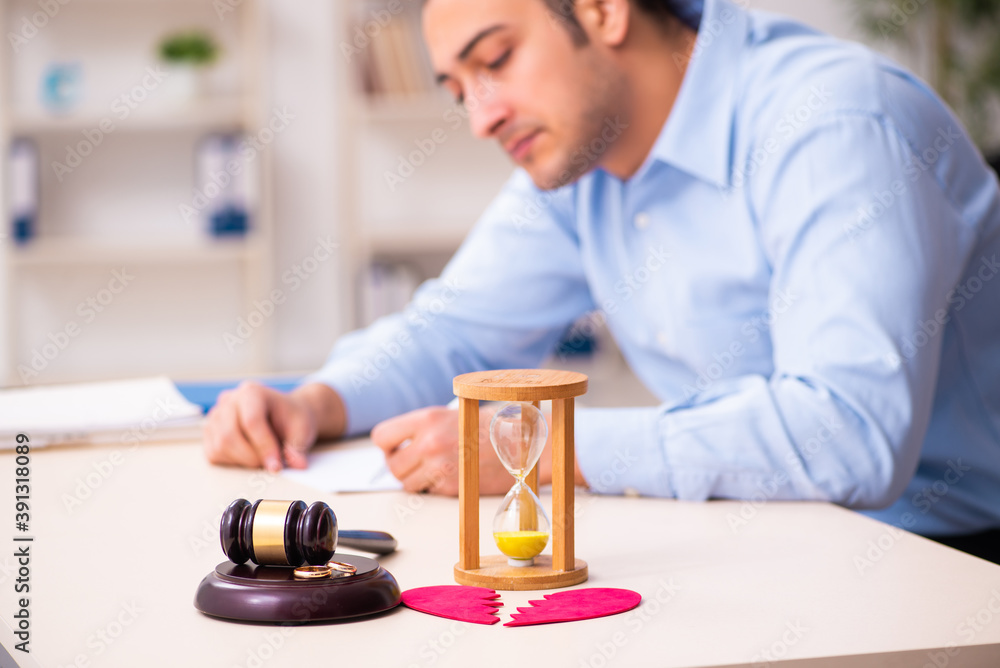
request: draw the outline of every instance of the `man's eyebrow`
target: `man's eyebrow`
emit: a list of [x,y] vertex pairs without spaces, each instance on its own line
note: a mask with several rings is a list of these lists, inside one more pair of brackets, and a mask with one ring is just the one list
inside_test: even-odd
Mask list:
[[[467,43],[459,53],[457,57],[458,61],[465,61],[478,43],[487,36],[506,27],[502,24],[495,24],[480,31]],[[444,73],[436,75],[436,82],[440,84],[450,77]]]

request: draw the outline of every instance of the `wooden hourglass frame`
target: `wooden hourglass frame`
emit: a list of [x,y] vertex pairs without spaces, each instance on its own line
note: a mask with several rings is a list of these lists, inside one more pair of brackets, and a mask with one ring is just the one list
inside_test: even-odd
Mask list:
[[[586,394],[588,378],[580,373],[551,370],[528,369],[478,372],[457,376],[453,382],[454,393],[459,399],[459,497],[460,545],[459,560],[454,569],[455,580],[460,584],[504,590],[533,590],[559,588],[578,584],[588,580],[588,566],[583,560],[575,558],[574,535],[574,413],[575,397]],[[552,555],[538,555],[533,566],[517,567],[509,565],[504,555],[479,556],[479,401],[528,402],[536,406],[545,399],[552,402],[551,432],[552,440]],[[537,495],[538,489],[538,464],[524,479]]]

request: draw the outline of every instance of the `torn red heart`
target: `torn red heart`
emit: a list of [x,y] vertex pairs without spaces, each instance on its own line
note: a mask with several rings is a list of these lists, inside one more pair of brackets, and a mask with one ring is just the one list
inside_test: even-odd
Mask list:
[[451,619],[482,624],[493,624],[499,621],[495,611],[504,604],[495,600],[500,597],[495,590],[489,588],[457,585],[444,585],[417,588],[408,590],[402,593],[402,603],[408,607],[429,614]]
[[545,595],[544,599],[529,601],[530,607],[517,608],[517,613],[511,614],[512,620],[503,625],[509,627],[582,620],[616,614],[630,610],[638,606],[641,600],[641,595],[631,590],[612,588],[587,588]]

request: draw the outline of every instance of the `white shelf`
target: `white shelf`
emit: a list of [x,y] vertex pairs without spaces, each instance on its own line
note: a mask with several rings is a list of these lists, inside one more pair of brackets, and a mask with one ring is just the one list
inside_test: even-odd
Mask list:
[[75,132],[88,129],[100,128],[102,122],[110,121],[116,130],[131,131],[182,130],[239,126],[243,124],[243,114],[246,106],[241,98],[234,96],[212,99],[186,105],[152,104],[145,106],[137,106],[124,120],[110,109],[104,112],[88,111],[61,116],[12,110],[11,129],[14,134],[29,134],[53,132]]
[[228,239],[206,239],[202,242],[178,242],[156,243],[150,242],[116,243],[64,238],[35,239],[22,246],[12,246],[8,256],[13,265],[23,267],[72,266],[126,263],[133,264],[189,264],[244,261],[256,258],[261,251],[260,245],[253,237]]

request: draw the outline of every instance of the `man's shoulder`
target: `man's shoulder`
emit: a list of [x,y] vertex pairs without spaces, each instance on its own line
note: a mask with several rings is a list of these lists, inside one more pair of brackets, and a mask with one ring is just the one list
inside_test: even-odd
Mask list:
[[816,31],[785,18],[761,12],[751,12],[746,48],[746,58],[741,62],[736,93],[738,126],[752,134],[801,129],[822,118],[847,114],[888,115],[892,106],[887,101],[887,90],[901,86],[917,89],[921,84],[905,70],[863,45],[839,39]]

